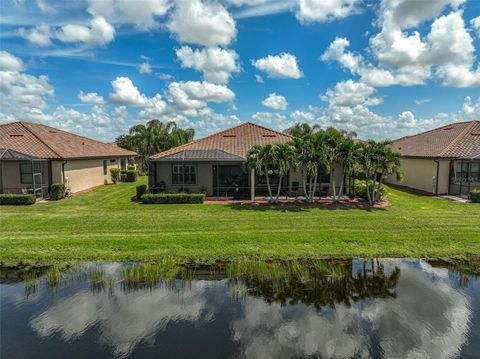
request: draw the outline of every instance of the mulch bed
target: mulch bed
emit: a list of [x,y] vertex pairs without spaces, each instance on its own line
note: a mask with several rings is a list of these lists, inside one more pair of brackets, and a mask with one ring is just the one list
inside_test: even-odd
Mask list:
[[381,208],[388,207],[391,203],[387,200],[378,201],[375,205],[371,206],[366,200],[360,199],[344,199],[339,201],[335,201],[331,198],[321,198],[313,201],[314,202],[309,202],[303,199],[281,199],[275,204],[270,203],[268,199],[254,200],[256,201],[246,200],[205,200],[204,203],[209,204],[231,204],[243,206],[264,206],[287,207],[320,207],[343,208]]

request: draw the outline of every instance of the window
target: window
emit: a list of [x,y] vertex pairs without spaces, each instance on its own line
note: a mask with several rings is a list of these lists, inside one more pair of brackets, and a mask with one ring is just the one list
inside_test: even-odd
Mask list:
[[107,160],[103,160],[103,175],[107,175]]
[[21,184],[32,184],[33,182],[33,171],[32,164],[30,163],[21,163],[20,166],[20,180]]
[[172,167],[172,184],[196,184],[196,165],[180,164],[174,164]]
[[116,161],[116,159],[110,159],[110,163],[115,163]]

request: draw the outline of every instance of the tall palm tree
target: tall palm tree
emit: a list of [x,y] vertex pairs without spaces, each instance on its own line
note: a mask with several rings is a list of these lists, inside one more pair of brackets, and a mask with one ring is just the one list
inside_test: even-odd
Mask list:
[[308,135],[310,135],[319,131],[320,131],[320,125],[318,124],[311,125],[307,123],[295,123],[294,125],[284,130],[283,132],[292,136],[302,138]]
[[346,139],[346,134],[333,128],[328,128],[324,134],[324,139],[321,152],[322,162],[326,170],[330,175],[332,179],[333,195],[334,199],[337,200],[336,189],[336,181],[335,179],[337,162],[338,164],[341,160],[342,156],[342,148]]
[[291,144],[287,143],[281,143],[273,146],[273,161],[272,165],[274,169],[274,172],[278,175],[279,181],[276,196],[273,201],[274,203],[278,202],[281,190],[282,182],[283,177],[287,175],[295,160],[295,152],[294,148]]
[[257,175],[266,177],[267,187],[269,196],[272,203],[273,201],[273,197],[270,182],[270,177],[273,173],[274,154],[273,153],[274,149],[272,144],[265,145],[256,145],[251,148],[247,154],[246,161],[243,166],[246,171],[251,171],[249,170],[254,169]]

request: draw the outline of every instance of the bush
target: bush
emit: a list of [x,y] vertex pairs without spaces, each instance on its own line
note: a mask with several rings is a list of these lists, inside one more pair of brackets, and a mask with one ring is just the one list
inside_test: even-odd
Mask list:
[[34,194],[0,194],[0,205],[31,205],[35,203],[36,202],[36,198]]
[[63,198],[64,198],[65,192],[65,186],[63,183],[57,182],[59,183],[53,183],[51,186],[50,195],[50,199],[53,200],[59,200]]
[[143,195],[147,192],[147,185],[143,185],[145,184],[141,185],[137,185],[136,188],[136,199],[139,200],[141,199]]
[[[367,190],[367,181],[363,180],[355,180],[355,192],[357,197],[359,198],[368,199]],[[383,184],[377,185],[378,191],[377,196],[377,200],[382,200],[385,196],[385,187]],[[373,185],[373,181],[368,181],[368,185],[371,194],[372,187]]]
[[471,190],[469,194],[469,199],[474,203],[480,203],[480,189],[473,189],[475,190]]
[[197,194],[177,193],[173,194],[163,193],[157,194],[144,194],[141,199],[143,204],[173,204],[196,203],[204,203],[205,194]]
[[137,172],[134,170],[127,170],[125,180],[125,182],[136,182],[137,180]]
[[114,184],[116,184],[118,182],[120,175],[120,170],[117,168],[111,168],[110,171],[111,179]]
[[135,171],[136,170],[135,166],[131,165],[128,165],[127,167],[127,171]]

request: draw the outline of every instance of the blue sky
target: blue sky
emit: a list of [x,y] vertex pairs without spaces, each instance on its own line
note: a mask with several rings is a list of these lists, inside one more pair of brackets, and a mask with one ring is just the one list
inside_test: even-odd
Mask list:
[[361,138],[396,138],[453,122],[480,118],[480,69],[479,64],[480,30],[480,0],[381,0],[209,0],[81,0],[68,2],[51,0],[3,0],[1,4],[0,35],[0,122],[19,120],[40,122],[103,140],[110,141],[136,123],[143,123],[154,118],[194,128],[198,137],[247,121],[281,130],[297,122],[319,123],[324,128],[330,126],[356,131]]

